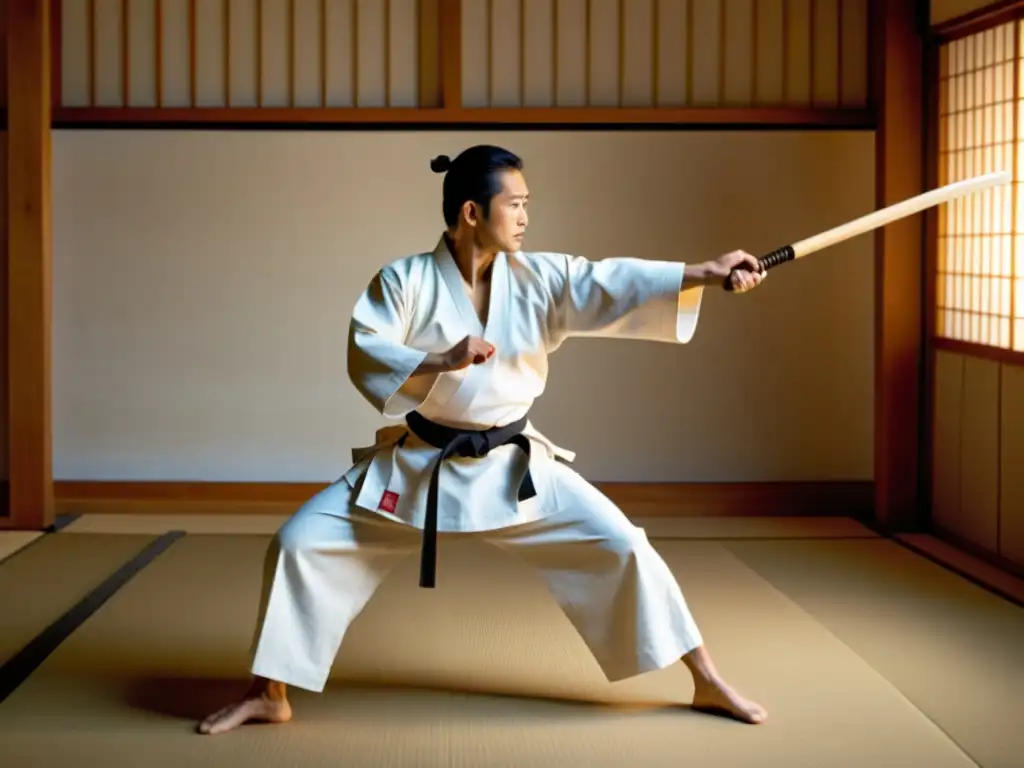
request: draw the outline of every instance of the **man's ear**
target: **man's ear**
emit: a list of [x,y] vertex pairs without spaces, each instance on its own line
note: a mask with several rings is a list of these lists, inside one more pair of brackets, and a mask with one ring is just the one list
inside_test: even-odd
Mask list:
[[467,201],[463,204],[462,211],[462,218],[468,226],[475,227],[480,223],[480,210],[476,203],[472,201]]

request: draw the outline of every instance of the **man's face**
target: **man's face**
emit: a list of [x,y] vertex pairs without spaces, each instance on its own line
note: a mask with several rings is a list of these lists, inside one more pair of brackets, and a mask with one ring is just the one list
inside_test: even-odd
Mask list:
[[[487,219],[478,218],[475,222],[475,229],[478,246],[484,249],[513,253],[521,249],[528,222],[527,210],[529,193],[523,174],[515,169],[501,173],[501,191],[492,198]],[[474,205],[469,216],[480,216],[480,210]]]

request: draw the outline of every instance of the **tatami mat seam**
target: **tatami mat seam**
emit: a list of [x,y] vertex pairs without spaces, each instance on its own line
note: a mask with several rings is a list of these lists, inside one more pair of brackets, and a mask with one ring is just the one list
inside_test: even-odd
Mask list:
[[72,607],[26,644],[23,648],[0,667],[0,704],[5,700],[66,640],[91,616],[132,579],[186,533],[182,531],[171,531],[160,536],[148,544],[136,555],[124,563]]
[[56,518],[55,522],[40,532],[42,535],[36,537],[17,549],[0,558],[0,566],[13,558],[17,555],[24,552],[38,542],[43,541],[48,535],[59,532],[78,519],[81,515],[63,515]]
[[0,566],[15,558],[19,554],[24,552],[29,549],[35,544],[45,538],[45,535],[40,535],[33,539],[28,541],[23,545],[0,558]]

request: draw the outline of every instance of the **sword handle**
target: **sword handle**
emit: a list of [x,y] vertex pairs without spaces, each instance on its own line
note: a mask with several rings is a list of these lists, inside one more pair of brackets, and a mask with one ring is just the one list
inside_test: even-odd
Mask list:
[[[785,245],[757,259],[763,273],[766,271],[794,259],[796,254],[793,245]],[[730,274],[723,282],[723,288],[728,292],[733,292],[732,278],[732,274],[741,269],[749,271],[749,267],[744,267],[734,268]]]

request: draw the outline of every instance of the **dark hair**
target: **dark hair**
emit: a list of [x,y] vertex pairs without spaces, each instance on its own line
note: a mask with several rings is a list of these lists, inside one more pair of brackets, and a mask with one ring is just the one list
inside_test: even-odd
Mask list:
[[429,165],[435,173],[446,173],[443,184],[443,216],[447,226],[453,226],[457,223],[461,207],[468,201],[473,201],[481,207],[484,218],[488,218],[491,199],[501,191],[499,175],[507,170],[522,170],[523,162],[517,155],[503,148],[487,145],[476,145],[465,150],[453,160],[444,154],[433,159]]

